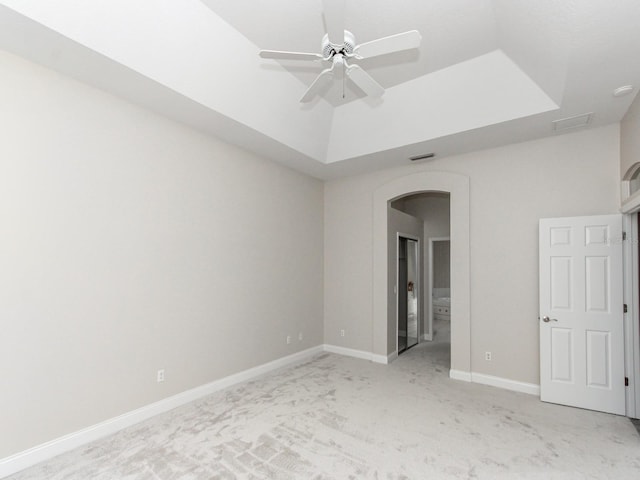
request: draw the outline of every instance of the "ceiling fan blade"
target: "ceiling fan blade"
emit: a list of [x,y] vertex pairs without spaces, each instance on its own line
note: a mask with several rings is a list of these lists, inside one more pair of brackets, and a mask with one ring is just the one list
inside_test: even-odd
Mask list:
[[323,8],[329,42],[334,45],[341,46],[344,44],[344,35],[345,23],[344,18],[345,4],[345,0],[323,0]]
[[307,103],[311,101],[320,91],[332,81],[333,75],[333,65],[332,67],[324,70],[319,74],[300,100],[300,103]]
[[314,61],[323,59],[322,55],[315,53],[291,52],[285,51],[265,50],[261,50],[259,54],[261,58],[269,59],[284,60],[307,60]]
[[363,91],[369,96],[377,98],[381,97],[385,91],[383,87],[379,84],[367,73],[358,65],[349,65],[347,68],[347,74],[352,81]]
[[400,51],[417,48],[421,45],[422,35],[416,30],[401,33],[367,42],[357,45],[354,50],[354,55],[359,58],[368,58]]

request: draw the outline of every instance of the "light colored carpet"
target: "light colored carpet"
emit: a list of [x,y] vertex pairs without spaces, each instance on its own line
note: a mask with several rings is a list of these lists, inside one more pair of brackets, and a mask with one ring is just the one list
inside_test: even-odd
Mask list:
[[218,393],[17,474],[11,480],[216,479],[448,479],[640,479],[640,437],[628,418],[542,403],[536,397],[448,379],[449,345],[436,337],[436,342],[419,344],[388,366],[326,353],[309,362]]

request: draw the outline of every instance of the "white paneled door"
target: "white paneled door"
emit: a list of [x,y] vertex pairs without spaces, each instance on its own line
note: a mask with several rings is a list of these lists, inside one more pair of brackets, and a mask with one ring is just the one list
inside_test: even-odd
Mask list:
[[566,405],[625,415],[625,401],[623,313],[622,215],[542,219],[539,226],[540,294],[540,366],[541,400]]

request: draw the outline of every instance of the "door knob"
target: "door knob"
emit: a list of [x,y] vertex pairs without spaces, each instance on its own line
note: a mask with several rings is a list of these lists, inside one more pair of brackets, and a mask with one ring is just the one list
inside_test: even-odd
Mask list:
[[549,316],[545,316],[542,318],[543,322],[547,323],[551,321],[555,322],[559,321],[557,319],[553,319],[548,317]]

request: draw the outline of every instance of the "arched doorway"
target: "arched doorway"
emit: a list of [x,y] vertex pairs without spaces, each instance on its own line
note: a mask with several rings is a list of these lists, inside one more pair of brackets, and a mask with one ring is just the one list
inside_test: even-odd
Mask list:
[[636,162],[627,170],[623,178],[622,183],[622,201],[623,203],[639,191],[640,191],[640,162]]
[[388,313],[389,302],[394,301],[394,293],[388,289],[389,270],[388,265],[389,246],[387,236],[387,219],[389,202],[399,197],[425,192],[445,192],[450,194],[451,210],[451,257],[456,259],[451,265],[452,316],[451,321],[451,377],[471,381],[471,330],[470,307],[470,231],[469,178],[463,175],[445,172],[422,172],[395,179],[382,185],[374,192],[373,201],[373,338],[372,353],[387,358],[395,351],[396,333],[395,317],[391,322]]

